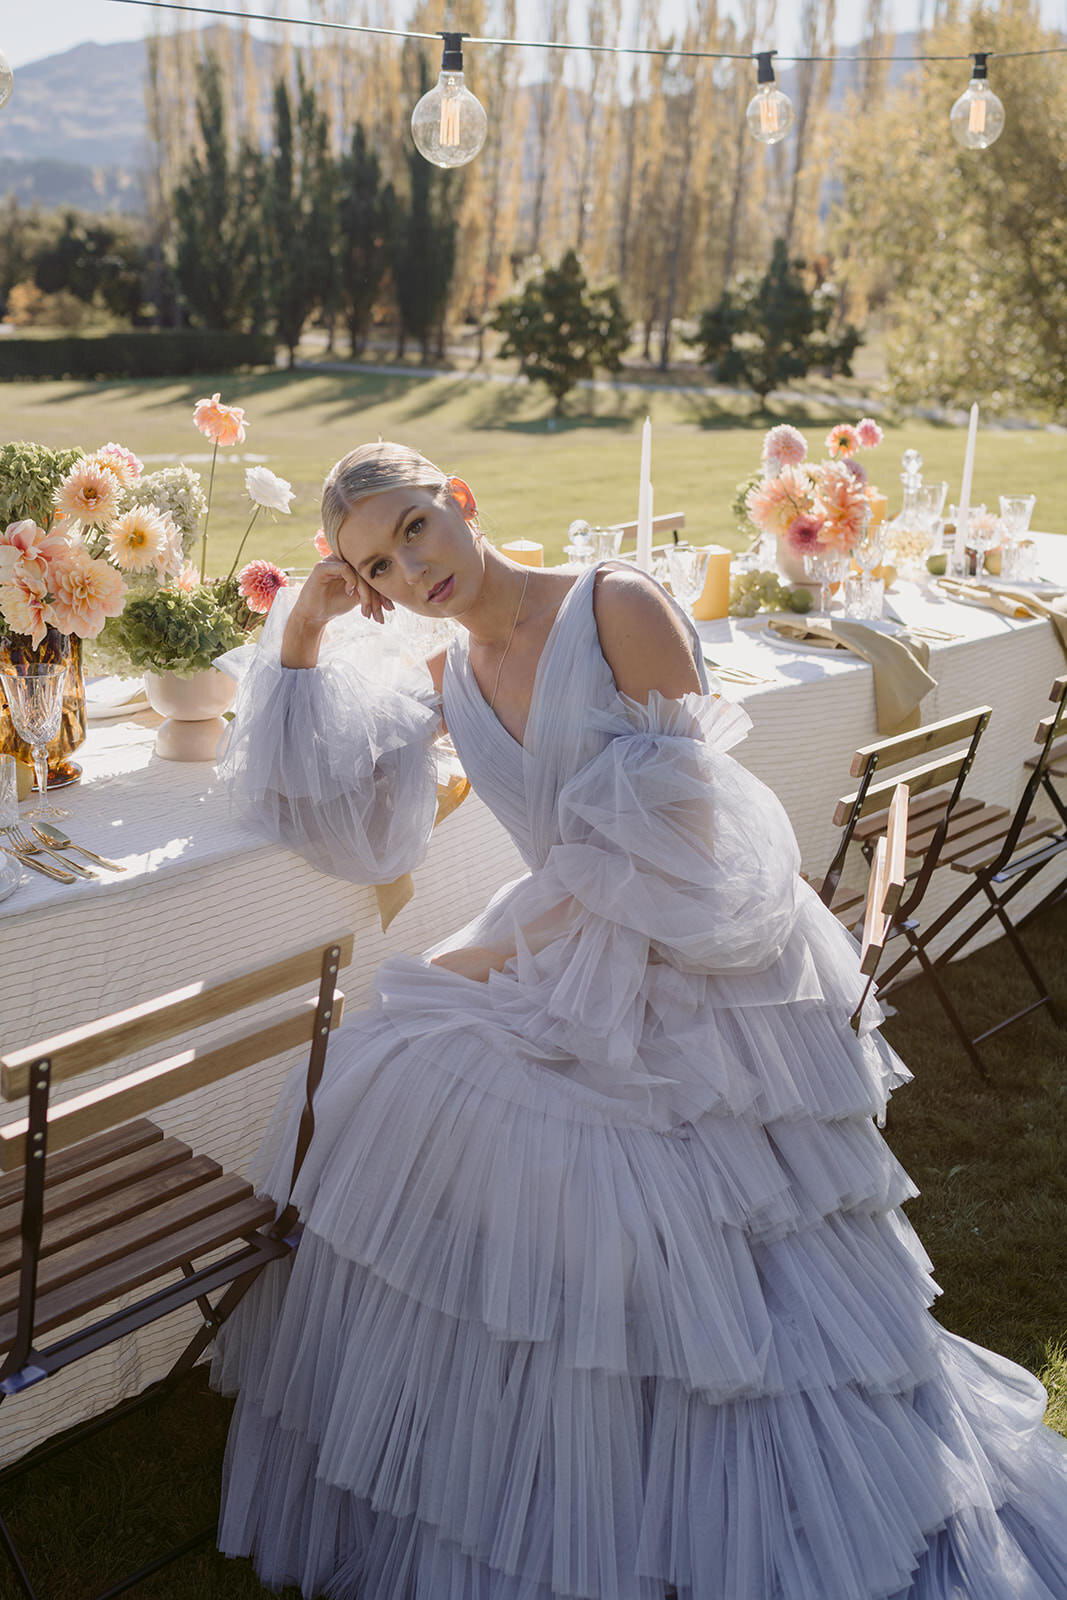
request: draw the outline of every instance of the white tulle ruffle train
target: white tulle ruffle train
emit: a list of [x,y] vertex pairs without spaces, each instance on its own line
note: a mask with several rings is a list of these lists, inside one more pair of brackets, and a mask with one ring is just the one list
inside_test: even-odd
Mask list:
[[[293,1264],[264,1275],[227,1328],[214,1379],[239,1396],[228,1453],[220,1548],[251,1556],[265,1583],[356,1600],[661,1600],[669,1583],[683,1600],[1066,1600],[1067,1457],[1041,1422],[1045,1393],[1027,1372],[942,1330],[932,1317],[930,1263],[898,1206],[915,1191],[872,1122],[906,1074],[868,1019],[858,1038],[847,1025],[862,990],[854,944],[797,878],[795,844],[778,802],[726,755],[744,720],[710,695],[640,707],[617,695],[597,643],[589,573],[569,593],[545,649],[523,750],[492,717],[457,646],[450,655],[444,698],[448,725],[472,782],[514,834],[532,870],[454,939],[516,952],[484,985],[407,957],[381,967],[375,1007],[348,1020],[333,1042],[317,1104],[317,1130],[297,1190],[305,1232]],[[428,832],[432,706],[423,684],[412,685],[406,753],[390,743],[364,693],[355,708],[337,686],[352,661],[289,674],[270,657],[276,631],[243,679],[228,769],[236,790],[277,833],[315,853],[344,839],[351,859],[387,840],[391,867],[411,865]],[[335,750],[317,751],[305,714],[309,695],[328,696],[359,750],[378,738],[378,766],[343,779]],[[294,1084],[260,1156],[259,1183],[283,1199],[298,1110]]]

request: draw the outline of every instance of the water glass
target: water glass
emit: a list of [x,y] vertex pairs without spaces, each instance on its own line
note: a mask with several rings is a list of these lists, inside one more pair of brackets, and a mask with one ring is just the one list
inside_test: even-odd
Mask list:
[[67,809],[49,805],[47,799],[48,767],[48,747],[58,735],[61,723],[64,691],[67,677],[67,662],[53,663],[34,663],[5,666],[0,675],[0,683],[7,701],[15,731],[31,747],[39,796],[37,805],[29,812],[29,817],[66,818],[71,814]]
[[844,588],[844,606],[846,615],[859,620],[876,620],[882,617],[885,585],[883,579],[874,579],[867,570],[860,575],[846,577]]
[[598,562],[618,557],[621,549],[623,534],[623,528],[607,528],[595,527],[592,532],[594,555],[594,560]]
[[1037,496],[1031,495],[1003,495],[999,496],[1000,516],[1008,540],[1013,543],[1023,538],[1029,530],[1031,519]]
[[806,574],[820,583],[820,596],[819,611],[824,614],[829,613],[832,589],[843,581],[850,563],[850,555],[831,547],[824,547],[803,557]]
[[672,593],[687,612],[691,612],[692,607],[703,592],[707,571],[709,552],[683,545],[667,548],[667,565]]

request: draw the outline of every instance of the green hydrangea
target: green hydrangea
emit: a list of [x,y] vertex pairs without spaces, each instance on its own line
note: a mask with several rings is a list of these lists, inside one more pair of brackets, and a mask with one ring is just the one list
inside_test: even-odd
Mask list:
[[58,450],[27,441],[16,441],[0,446],[0,529],[22,520],[31,519],[40,525],[47,523],[54,510],[53,502],[56,489],[63,478],[84,454],[81,448]]
[[164,587],[154,593],[129,599],[122,613],[107,624],[109,654],[119,654],[134,671],[173,672],[180,676],[190,676],[211,666],[217,656],[243,643],[248,636],[235,604],[210,584],[190,592]]

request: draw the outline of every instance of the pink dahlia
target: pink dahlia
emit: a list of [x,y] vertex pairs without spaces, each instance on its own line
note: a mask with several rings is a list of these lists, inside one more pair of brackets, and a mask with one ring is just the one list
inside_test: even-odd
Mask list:
[[747,492],[745,504],[751,519],[762,531],[776,536],[783,533],[796,517],[812,510],[811,482],[808,471],[796,466],[785,466],[777,476],[767,478]]
[[854,457],[845,457],[842,463],[859,483],[866,485],[868,481],[868,475],[865,468]]
[[819,536],[824,524],[824,517],[811,513],[797,516],[785,531],[784,538],[792,550],[799,555],[805,555],[818,550],[820,542]]
[[313,545],[321,559],[328,559],[332,557],[333,553],[327,540],[324,530],[320,529],[315,535],[313,541]]
[[143,471],[143,464],[135,454],[119,444],[112,442],[108,442],[95,452],[91,459],[115,473],[123,487],[129,487],[140,478]]
[[125,604],[126,592],[123,578],[106,560],[92,558],[84,548],[74,548],[66,558],[55,562],[52,569],[52,581],[55,597],[53,609],[55,624],[63,632],[76,634],[83,638],[95,638],[100,632],[107,618],[120,614]]
[[871,505],[864,485],[857,480],[843,462],[834,461],[824,464],[818,471],[815,484],[816,496],[815,509],[825,520],[819,535],[820,543],[831,545],[844,552],[850,551],[859,539],[871,514]]
[[254,560],[241,570],[238,580],[239,590],[250,610],[263,614],[268,613],[280,588],[288,586],[288,578],[280,568],[266,560]]
[[0,584],[12,583],[17,573],[28,577],[31,573],[43,580],[47,580],[49,562],[67,551],[70,547],[65,537],[50,533],[29,519],[10,524],[0,535]]
[[242,408],[229,406],[221,402],[220,394],[216,392],[212,397],[199,400],[194,409],[194,424],[200,432],[220,445],[227,446],[242,442],[245,437],[245,414]]
[[0,613],[9,628],[16,633],[29,635],[34,648],[42,642],[48,627],[56,621],[47,582],[34,568],[30,567],[13,573],[10,579],[0,584]]
[[54,502],[57,509],[88,526],[104,526],[118,513],[121,485],[116,473],[89,457],[81,461],[64,477],[56,491]]
[[882,441],[884,436],[882,428],[876,421],[870,418],[865,418],[860,420],[856,426],[857,441],[860,447],[865,449],[877,447]]
[[839,457],[851,455],[860,447],[857,431],[853,426],[847,423],[838,423],[829,433],[826,438],[825,447],[831,457]]
[[193,593],[200,584],[199,570],[194,562],[188,562],[183,564],[175,580],[175,587],[180,591],[187,594]]
[[767,432],[764,438],[762,452],[762,459],[765,466],[774,471],[786,466],[797,466],[804,460],[807,453],[807,442],[804,436],[797,428],[784,424],[775,426]]

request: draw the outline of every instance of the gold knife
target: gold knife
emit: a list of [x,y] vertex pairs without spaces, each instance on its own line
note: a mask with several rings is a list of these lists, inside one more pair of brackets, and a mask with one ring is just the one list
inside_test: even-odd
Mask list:
[[20,862],[24,867],[29,867],[54,880],[63,883],[71,884],[78,881],[76,875],[27,855],[3,844],[0,848]]

